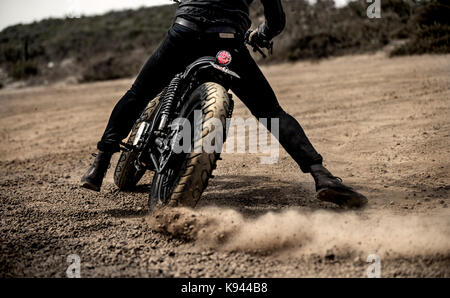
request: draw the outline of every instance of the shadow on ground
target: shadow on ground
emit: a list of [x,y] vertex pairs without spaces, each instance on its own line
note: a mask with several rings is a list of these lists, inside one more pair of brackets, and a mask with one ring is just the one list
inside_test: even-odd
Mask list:
[[[319,201],[315,198],[314,182],[294,182],[258,175],[236,175],[234,176],[218,176],[210,181],[209,185],[198,204],[195,208],[210,207],[220,207],[233,209],[239,212],[246,217],[257,217],[269,212],[274,212],[283,211],[287,209],[301,209],[306,211],[325,210],[340,212],[345,210],[332,204]],[[151,189],[151,184],[146,183],[138,185],[134,188],[128,191],[121,192],[113,191],[110,195],[117,197],[126,197],[135,196],[142,197],[145,201],[146,207],[148,195]],[[124,218],[143,217],[149,214],[147,208],[141,208],[135,209],[131,208],[121,209],[115,208],[107,211],[106,213],[117,218]],[[372,191],[366,188],[364,193],[369,193]],[[353,185],[357,189],[361,188],[357,185]]]
[[315,194],[313,184],[306,182],[296,182],[294,183],[265,176],[255,175],[250,176],[246,175],[238,175],[236,176],[223,176],[217,177],[211,181],[209,186],[203,196],[197,207],[215,206],[235,209],[244,215],[250,217],[259,216],[265,213],[280,211],[287,208],[305,208],[309,210],[322,209],[337,209],[327,203],[321,202],[315,199]]

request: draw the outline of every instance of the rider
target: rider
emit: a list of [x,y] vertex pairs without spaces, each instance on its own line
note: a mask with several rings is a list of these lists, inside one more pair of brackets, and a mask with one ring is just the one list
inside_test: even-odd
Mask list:
[[[365,197],[342,183],[342,180],[332,175],[322,164],[323,158],[313,147],[299,123],[282,109],[270,85],[246,48],[242,38],[250,27],[249,6],[254,0],[184,0],[179,2],[173,25],[162,43],[145,64],[131,88],[121,99],[114,108],[103,136],[97,146],[99,151],[94,162],[82,178],[82,187],[99,192],[113,153],[119,152],[121,142],[129,133],[134,123],[148,103],[148,100],[154,98],[170,81],[176,74],[181,72],[191,63],[201,56],[211,55],[211,52],[226,48],[233,52],[233,69],[242,78],[232,85],[232,90],[247,107],[256,118],[279,118],[279,139],[280,143],[305,173],[310,173],[314,178],[319,199],[342,205],[360,206],[368,202]],[[262,47],[267,47],[272,39],[283,31],[285,24],[285,14],[280,0],[260,0],[264,6],[265,22],[250,33],[250,41]]]

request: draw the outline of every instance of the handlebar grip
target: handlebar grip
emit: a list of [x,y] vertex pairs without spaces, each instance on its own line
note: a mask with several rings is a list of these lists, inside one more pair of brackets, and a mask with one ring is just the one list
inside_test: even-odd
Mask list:
[[[252,42],[248,39],[250,39],[251,30],[248,30],[245,35],[244,38],[245,43],[252,47],[254,52],[258,52],[264,59],[268,57],[267,56],[263,51],[260,46],[259,46],[254,42]],[[270,41],[269,45],[266,47],[264,48],[267,48],[269,52],[269,54],[272,54],[273,50],[273,41]]]

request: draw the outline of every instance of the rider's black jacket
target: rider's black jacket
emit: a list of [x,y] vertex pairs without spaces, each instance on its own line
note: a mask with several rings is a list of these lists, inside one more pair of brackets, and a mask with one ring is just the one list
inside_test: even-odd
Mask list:
[[[249,6],[254,0],[182,0],[176,12],[176,17],[182,17],[194,22],[208,26],[217,25],[233,26],[240,34],[244,34],[251,26],[251,22],[249,18]],[[286,22],[285,14],[280,0],[260,0],[264,7],[264,12],[266,21],[259,27],[259,31],[262,36],[269,40],[281,33],[285,26]]]

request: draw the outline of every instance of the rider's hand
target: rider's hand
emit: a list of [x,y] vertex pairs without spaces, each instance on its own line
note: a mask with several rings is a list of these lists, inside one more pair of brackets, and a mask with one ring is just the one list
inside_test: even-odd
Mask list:
[[258,28],[257,28],[253,30],[249,30],[252,32],[249,34],[249,41],[250,43],[254,42],[253,39],[256,33],[257,35],[258,31]]
[[271,45],[271,41],[266,38],[259,30],[257,27],[254,31],[253,29],[249,35],[248,39],[251,44],[254,44],[262,48],[269,48]]

